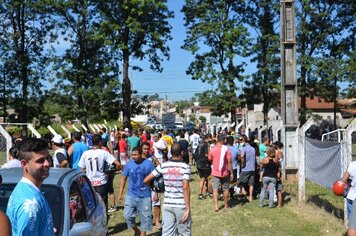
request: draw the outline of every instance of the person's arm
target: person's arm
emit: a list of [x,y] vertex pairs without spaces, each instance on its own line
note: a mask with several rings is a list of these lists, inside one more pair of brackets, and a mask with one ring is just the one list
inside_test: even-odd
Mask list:
[[119,188],[118,200],[119,204],[122,204],[123,196],[123,191],[125,187],[127,180],[127,176],[123,176],[122,174]]
[[341,180],[346,183],[347,183],[347,182],[350,177],[350,173],[349,175],[348,171],[345,171],[345,172]]
[[154,177],[153,173],[150,173],[150,174],[146,176],[144,180],[144,184],[145,184],[150,187],[151,187],[152,183],[153,179],[154,181],[155,175]]
[[74,149],[73,145],[71,145],[68,149],[68,156],[71,157],[72,157]]
[[11,236],[12,231],[11,228],[11,224],[9,219],[5,213],[1,211],[0,212],[0,233],[1,231],[2,235],[7,236]]
[[121,163],[117,160],[116,159],[113,163],[116,167],[117,170],[120,170],[122,167]]
[[183,193],[186,209],[181,220],[182,223],[185,223],[189,217],[190,213],[190,191],[189,180],[185,179],[183,179]]
[[63,153],[57,153],[56,156],[57,159],[60,164],[60,167],[63,168],[67,167],[68,163],[68,161],[66,157]]
[[234,179],[233,168],[231,158],[228,158],[227,161],[228,161],[228,165],[230,172],[230,180],[233,180]]

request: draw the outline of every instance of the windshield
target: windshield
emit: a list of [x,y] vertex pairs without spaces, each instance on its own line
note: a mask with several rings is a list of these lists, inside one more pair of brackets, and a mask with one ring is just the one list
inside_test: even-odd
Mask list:
[[[54,226],[57,230],[56,234],[54,235],[61,235],[63,227],[62,228],[63,222],[64,209],[63,206],[63,197],[62,190],[60,187],[52,185],[42,185],[41,188],[42,193],[44,193],[52,212]],[[9,198],[10,197],[12,192],[16,185],[17,184],[8,184],[4,183],[0,185],[0,210],[6,212],[6,209]]]

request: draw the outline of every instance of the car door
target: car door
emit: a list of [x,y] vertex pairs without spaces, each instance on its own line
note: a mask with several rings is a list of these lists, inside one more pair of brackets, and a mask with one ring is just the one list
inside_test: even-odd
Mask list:
[[87,221],[92,223],[94,227],[93,234],[94,235],[106,235],[107,231],[107,224],[106,209],[105,205],[103,201],[98,199],[98,195],[93,188],[90,182],[85,176],[80,176],[77,181],[81,195],[82,195],[87,214]]

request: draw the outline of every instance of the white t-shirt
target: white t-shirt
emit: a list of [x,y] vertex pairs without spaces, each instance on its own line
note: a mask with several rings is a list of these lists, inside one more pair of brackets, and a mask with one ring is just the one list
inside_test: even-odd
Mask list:
[[2,168],[10,168],[21,167],[21,162],[17,159],[13,159],[9,161],[2,166]]
[[170,161],[165,162],[158,166],[156,168],[152,173],[155,177],[163,176],[165,188],[164,195],[164,207],[171,207],[184,208],[186,207],[183,192],[183,180],[190,180],[190,166],[184,162],[180,161],[174,161],[170,160]]
[[200,136],[197,134],[195,133],[191,135],[189,139],[192,147],[194,151],[198,146],[200,141]]
[[106,184],[108,179],[106,174],[104,173],[105,163],[105,162],[110,165],[111,164],[115,161],[115,159],[113,155],[106,151],[101,149],[90,149],[92,150],[88,150],[83,153],[79,162],[78,165],[81,168],[86,169],[86,174],[91,182],[93,186],[98,186]]
[[163,161],[163,152],[160,150],[158,149],[165,149],[167,146],[164,140],[163,139],[159,139],[156,143],[155,141],[153,145],[154,151],[154,155],[158,160],[161,164]]
[[352,161],[354,162],[351,162],[347,170],[347,171],[349,174],[352,181],[351,182],[351,187],[347,195],[347,198],[353,201],[356,199],[356,161]]

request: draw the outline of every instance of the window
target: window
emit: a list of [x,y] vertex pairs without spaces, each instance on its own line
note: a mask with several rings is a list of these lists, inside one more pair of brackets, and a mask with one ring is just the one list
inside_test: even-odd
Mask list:
[[74,226],[72,225],[78,222],[85,222],[86,220],[86,216],[82,198],[76,182],[73,182],[70,188],[69,198],[70,216],[70,227]]
[[78,178],[78,184],[81,192],[84,199],[84,203],[87,209],[88,216],[89,216],[94,212],[96,205],[95,196],[92,188],[90,182],[89,184],[88,179],[83,176],[82,176]]

